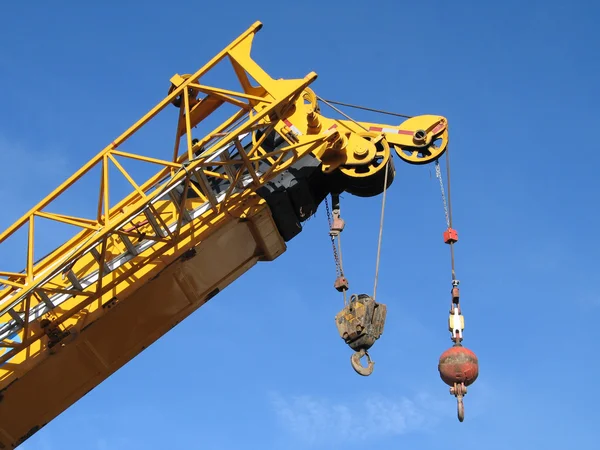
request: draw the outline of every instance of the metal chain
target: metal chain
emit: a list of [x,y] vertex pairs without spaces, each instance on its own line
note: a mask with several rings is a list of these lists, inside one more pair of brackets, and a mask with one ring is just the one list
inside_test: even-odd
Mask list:
[[[342,261],[341,246],[341,230],[337,235],[338,244],[336,245],[334,236],[331,232],[333,224],[332,217],[327,197],[325,197],[325,203],[330,233],[330,238],[331,240],[334,259],[336,266],[336,272],[338,280],[344,278],[343,265]],[[343,299],[344,305],[348,304],[346,289],[342,289]]]
[[[342,268],[338,254],[334,236],[330,235],[331,240],[334,259],[336,266],[336,274],[339,278],[339,276],[343,276],[343,272]],[[327,197],[326,196],[325,202],[327,217],[330,231],[332,227],[332,221],[330,209],[329,204]]]

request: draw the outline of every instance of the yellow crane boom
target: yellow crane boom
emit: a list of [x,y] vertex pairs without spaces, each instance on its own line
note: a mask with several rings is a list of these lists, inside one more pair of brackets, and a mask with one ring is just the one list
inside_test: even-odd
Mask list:
[[[321,114],[318,98],[310,87],[317,77],[314,71],[299,79],[273,79],[251,57],[253,38],[263,25],[258,21],[193,74],[172,76],[168,95],[126,131],[0,235],[0,246],[18,230],[26,230],[28,238],[23,272],[0,271],[0,449],[16,447],[260,261],[272,261],[286,251],[286,243],[300,232],[303,223],[329,194],[344,191],[361,196],[377,196],[383,189],[383,174],[388,170],[388,186],[393,180],[392,148],[403,161],[415,164],[433,162],[445,151],[448,135],[446,118],[430,115],[412,117],[398,126],[331,119]],[[174,149],[165,149],[163,158],[145,157],[141,151],[126,151],[121,148],[140,128],[149,126],[159,113],[177,115]],[[77,217],[60,213],[56,205],[67,189],[96,167],[101,171],[96,217]],[[79,231],[69,240],[38,261],[34,260],[36,222],[41,218],[76,226]],[[241,87],[237,91],[203,84],[203,78],[219,63],[229,62]],[[139,185],[123,166],[128,159],[155,166],[157,173]],[[130,194],[114,202],[108,173],[115,168],[131,186]],[[215,126],[214,115],[225,107],[236,111]],[[209,124],[215,128],[195,138],[195,130]]]

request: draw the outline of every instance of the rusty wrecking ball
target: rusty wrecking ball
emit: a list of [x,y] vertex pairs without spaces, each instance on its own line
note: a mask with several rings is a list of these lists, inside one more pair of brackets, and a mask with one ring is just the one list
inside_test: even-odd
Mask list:
[[479,373],[477,356],[472,351],[461,345],[457,345],[448,349],[440,356],[438,368],[441,377],[444,382],[453,388],[455,383],[459,384],[464,383],[467,387],[477,379]]
[[450,393],[456,397],[458,402],[458,417],[461,422],[464,420],[464,411],[463,398],[467,391],[467,386],[471,385],[477,378],[479,374],[479,370],[478,359],[474,352],[464,347],[459,342],[444,352],[440,357],[438,367],[441,379],[450,387]]

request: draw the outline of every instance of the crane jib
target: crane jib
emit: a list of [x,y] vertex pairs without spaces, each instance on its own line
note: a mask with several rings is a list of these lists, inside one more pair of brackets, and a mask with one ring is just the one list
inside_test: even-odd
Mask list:
[[[175,74],[170,80],[166,96],[93,158],[0,235],[0,251],[7,249],[7,240],[21,231],[28,237],[17,267],[0,267],[0,448],[14,449],[258,263],[274,261],[287,250],[287,242],[296,237],[329,196],[337,199],[342,192],[366,198],[381,195],[393,182],[395,174],[393,155],[410,164],[427,164],[438,160],[446,151],[448,130],[446,118],[436,115],[413,116],[398,124],[360,122],[342,113],[343,119],[322,114],[320,105],[333,106],[316,95],[310,86],[318,76],[313,72],[294,79],[273,78],[251,56],[253,38],[263,25],[258,21],[192,74]],[[385,308],[359,295],[354,303],[368,305],[366,314],[347,317],[360,321],[366,332],[357,351],[362,356],[382,331]],[[154,120],[158,116],[173,121],[175,140],[170,148],[137,148],[131,139],[148,131],[164,133],[164,122]],[[69,197],[94,170],[98,172],[92,194],[98,193],[96,214],[84,216]],[[38,257],[39,231],[46,221],[70,226],[75,230],[69,238],[57,237],[53,251]],[[202,81],[220,64],[227,64],[237,85],[209,86]],[[150,174],[138,180],[128,164],[136,163]],[[116,177],[128,188],[125,196],[116,196]],[[344,292],[348,284],[342,279],[335,287]]]

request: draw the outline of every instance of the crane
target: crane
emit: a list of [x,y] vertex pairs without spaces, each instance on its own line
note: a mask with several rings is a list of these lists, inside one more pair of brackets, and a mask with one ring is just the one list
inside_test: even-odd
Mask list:
[[[0,270],[0,449],[16,448],[130,360],[260,262],[276,261],[322,203],[331,197],[331,238],[339,237],[344,225],[339,213],[339,194],[343,192],[362,197],[384,196],[395,175],[392,153],[408,164],[435,163],[446,150],[448,141],[447,118],[436,115],[416,116],[394,125],[330,118],[321,113],[321,104],[334,105],[318,96],[310,86],[317,78],[315,71],[296,79],[275,79],[251,57],[253,39],[263,24],[257,21],[194,73],[172,75],[168,95],[0,235],[0,245],[20,230],[28,235],[21,271]],[[336,320],[341,337],[355,350],[351,365],[362,375],[369,375],[373,367],[362,368],[358,361],[382,332],[386,308],[367,295],[353,295]],[[64,193],[95,168],[100,172],[97,213],[91,218],[60,213]],[[126,144],[136,133],[154,123],[161,114],[176,123],[173,149],[163,149],[161,158],[144,155],[144,148],[131,150]],[[78,232],[42,258],[35,259],[36,231],[40,218],[73,226]],[[205,84],[204,80],[220,63],[230,66],[239,85],[238,90]],[[125,167],[128,160],[154,168],[154,174],[139,184]],[[119,173],[128,184],[128,194],[114,202],[113,177],[109,173]],[[345,295],[349,285],[341,272],[334,287]],[[449,227],[449,244],[456,242],[454,231]],[[466,382],[475,381],[474,365]],[[463,319],[455,315],[454,328]]]

